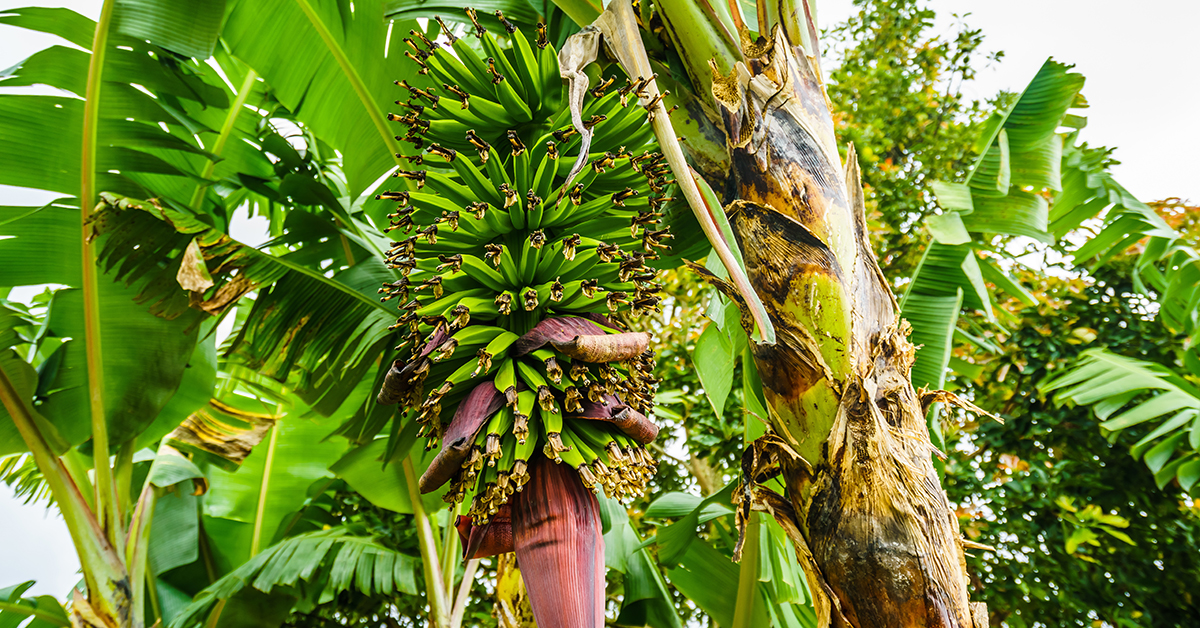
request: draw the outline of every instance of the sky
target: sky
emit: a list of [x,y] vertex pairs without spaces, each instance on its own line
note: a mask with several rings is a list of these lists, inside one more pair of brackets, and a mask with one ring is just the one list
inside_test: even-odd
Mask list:
[[[954,20],[950,14],[959,14],[970,27],[983,29],[986,50],[1005,50],[1005,58],[998,66],[981,70],[977,80],[963,91],[966,98],[986,98],[1001,90],[1020,91],[1048,57],[1073,65],[1088,78],[1083,92],[1091,106],[1084,112],[1089,121],[1082,138],[1090,144],[1116,147],[1115,157],[1123,163],[1113,170],[1117,180],[1139,198],[1146,201],[1178,196],[1200,203],[1200,117],[1197,113],[1200,96],[1200,57],[1195,52],[1196,27],[1200,22],[1200,0],[1142,0],[1136,3],[1101,0],[929,0],[928,4],[940,15],[935,31],[952,36]],[[49,594],[62,598],[79,579],[77,559],[61,518],[41,505],[22,505],[5,485],[0,486],[0,548],[0,588],[31,579],[39,580],[30,594]],[[0,25],[0,68],[8,68],[39,49],[62,42],[53,37]],[[851,0],[817,0],[819,22],[826,27],[843,20],[854,12]],[[0,185],[0,205],[35,205],[50,200],[46,194]],[[82,0],[57,3],[38,3],[44,6],[68,6],[94,18],[99,14],[99,0]],[[33,3],[0,0],[0,10]]]
[[[1200,0],[1141,0],[1133,3],[1108,0],[931,0],[927,4],[939,14],[935,32],[950,34],[954,13],[962,16],[969,27],[982,29],[986,51],[1004,50],[1006,56],[997,66],[980,70],[978,78],[964,90],[964,97],[986,99],[1001,90],[1021,91],[1048,57],[1071,65],[1087,79],[1083,92],[1091,107],[1081,112],[1089,119],[1081,138],[1091,146],[1116,147],[1115,158],[1122,162],[1112,170],[1116,179],[1139,199],[1147,201],[1176,196],[1200,203],[1200,76],[1200,55],[1196,55],[1197,26],[1200,22]],[[853,12],[851,0],[817,0],[819,23],[825,26],[844,20]]]

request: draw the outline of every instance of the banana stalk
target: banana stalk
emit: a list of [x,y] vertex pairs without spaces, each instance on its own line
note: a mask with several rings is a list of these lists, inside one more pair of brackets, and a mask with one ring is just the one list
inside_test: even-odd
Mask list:
[[604,620],[604,554],[595,489],[615,498],[642,494],[656,467],[645,447],[658,433],[650,418],[656,384],[648,334],[628,330],[639,315],[659,310],[659,288],[652,265],[673,237],[660,221],[674,185],[650,123],[645,80],[628,80],[622,88],[612,78],[594,87],[572,74],[568,91],[561,80],[575,51],[556,52],[542,26],[533,40],[496,12],[505,32],[498,39],[467,9],[479,46],[470,46],[446,28],[436,43],[415,32],[404,42],[417,71],[429,75],[439,87],[419,90],[400,79],[402,110],[387,116],[405,129],[397,138],[424,150],[395,173],[400,185],[377,198],[396,203],[389,230],[396,238],[384,261],[402,277],[382,287],[383,301],[396,300],[400,315],[394,329],[409,357],[394,361],[377,396],[381,404],[399,403],[437,454],[418,482],[421,493],[451,485],[445,499],[470,505],[456,522],[466,561],[515,550],[530,590],[532,608],[542,626],[601,626]]

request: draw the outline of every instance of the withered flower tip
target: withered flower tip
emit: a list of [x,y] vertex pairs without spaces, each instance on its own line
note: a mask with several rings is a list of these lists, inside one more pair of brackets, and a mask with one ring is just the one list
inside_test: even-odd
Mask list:
[[511,315],[512,295],[506,292],[498,295],[494,301],[499,309],[499,313],[503,315]]
[[503,252],[503,245],[490,243],[484,245],[485,252],[484,255],[484,260],[492,262],[494,266],[498,268],[500,263],[500,257]]
[[[535,249],[539,250],[546,244],[546,236],[544,230],[540,229],[532,232],[529,237],[529,244]],[[540,203],[541,199],[534,196],[533,199]],[[532,190],[529,194],[532,195]]]
[[502,11],[498,9],[495,13],[497,18],[502,24],[506,31],[511,34],[515,32],[517,28],[515,24],[506,19]]
[[506,137],[513,148],[513,155],[516,156],[523,154],[526,148],[516,131],[511,129],[506,132]]
[[532,311],[538,308],[539,302],[537,290],[533,288],[529,288],[522,294],[523,302],[523,306],[526,311]]
[[563,244],[563,253],[565,258],[569,261],[573,261],[576,256],[576,248],[581,242],[581,236],[576,233],[562,240]]
[[475,34],[477,38],[482,38],[483,34],[487,32],[485,28],[478,22],[476,10],[468,6],[465,10],[475,29]]
[[494,84],[498,84],[504,81],[505,77],[497,72],[495,65],[495,59],[492,57],[487,57],[487,67],[488,73],[492,76],[491,81]]

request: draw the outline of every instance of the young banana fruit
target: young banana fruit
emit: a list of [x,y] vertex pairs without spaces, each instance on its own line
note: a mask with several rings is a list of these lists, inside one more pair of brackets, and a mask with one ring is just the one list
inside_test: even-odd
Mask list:
[[[423,151],[408,158],[412,166],[394,173],[405,184],[376,197],[397,203],[389,231],[396,237],[385,261],[403,277],[383,286],[384,299],[396,299],[401,314],[395,327],[411,357],[394,362],[378,398],[381,403],[401,403],[439,454],[421,479],[421,491],[430,492],[450,481],[447,500],[470,500],[469,517],[482,526],[530,480],[531,456],[542,455],[575,468],[586,486],[616,496],[641,494],[656,465],[644,446],[658,433],[650,419],[656,382],[648,334],[628,331],[627,322],[660,306],[653,262],[672,236],[660,217],[672,183],[637,95],[644,83],[632,80],[616,90],[612,78],[590,91],[582,107],[583,130],[573,126],[555,52],[542,25],[534,41],[498,14],[505,31],[498,38],[479,25],[470,9],[475,43],[444,29],[436,42],[414,31],[406,53],[436,87],[418,88],[401,79],[403,111],[388,116],[407,130],[397,137]],[[582,171],[569,179],[582,145],[582,131],[592,135]]]

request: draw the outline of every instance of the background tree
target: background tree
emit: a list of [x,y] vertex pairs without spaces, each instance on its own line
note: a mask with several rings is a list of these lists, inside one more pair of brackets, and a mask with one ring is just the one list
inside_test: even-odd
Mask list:
[[1107,267],[1086,275],[1067,264],[1055,268],[1061,275],[1037,280],[1039,304],[1030,308],[1011,298],[1000,305],[1015,314],[1015,322],[1000,339],[1003,352],[980,365],[977,377],[956,379],[974,398],[1006,416],[1006,424],[968,421],[954,429],[959,452],[970,452],[951,459],[947,466],[947,488],[959,507],[967,536],[998,549],[970,557],[979,593],[993,609],[993,622],[1011,626],[1056,625],[1186,625],[1196,621],[1199,610],[1187,591],[1197,578],[1197,514],[1174,485],[1161,491],[1149,469],[1126,450],[1151,428],[1105,438],[1097,420],[1086,408],[1057,406],[1037,392],[1038,383],[1070,366],[1080,353],[1101,343],[1127,356],[1156,361],[1172,361],[1180,341],[1144,313],[1128,276],[1133,262],[1126,256]]

